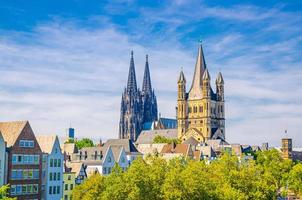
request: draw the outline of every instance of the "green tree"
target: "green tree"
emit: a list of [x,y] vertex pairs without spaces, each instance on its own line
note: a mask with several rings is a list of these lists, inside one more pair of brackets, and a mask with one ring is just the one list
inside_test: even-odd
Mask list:
[[301,198],[302,196],[302,165],[301,163],[297,163],[292,169],[289,174],[288,182],[287,184],[289,189],[293,191],[295,194]]
[[171,139],[167,138],[163,136],[158,135],[153,139],[153,143],[166,143],[170,144],[172,143],[179,144],[180,142],[180,140],[175,138]]
[[11,198],[7,197],[8,192],[9,188],[9,185],[4,185],[0,187],[0,199],[7,200],[15,200],[18,198]]
[[83,138],[83,139],[75,141],[75,143],[78,149],[82,149],[84,147],[93,147],[94,145],[93,141],[91,139],[87,138]]

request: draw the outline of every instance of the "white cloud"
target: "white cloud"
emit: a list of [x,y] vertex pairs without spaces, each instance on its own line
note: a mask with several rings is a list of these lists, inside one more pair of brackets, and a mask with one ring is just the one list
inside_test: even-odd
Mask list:
[[[38,25],[33,32],[23,33],[0,32],[0,108],[2,121],[29,119],[37,133],[54,133],[63,135],[70,123],[76,128],[78,137],[109,138],[117,137],[121,94],[126,84],[128,73],[130,51],[134,50],[137,80],[140,88],[142,82],[145,54],[149,54],[152,83],[156,91],[160,112],[167,117],[175,117],[177,80],[180,68],[184,67],[187,83],[189,89],[194,68],[197,46],[185,46],[178,41],[179,37],[192,29],[187,29],[180,33],[175,31],[179,26],[188,23],[188,19],[182,18],[188,14],[186,9],[172,17],[176,8],[172,7],[165,13],[160,15],[148,15],[155,10],[149,10],[143,16],[149,16],[147,24],[138,28],[141,32],[137,35],[133,35],[121,31],[110,22],[106,20],[107,27],[93,28],[84,28],[72,22],[62,21]],[[226,31],[204,39],[204,49],[213,84],[219,70],[223,73],[226,85],[227,138],[232,142],[259,144],[266,141],[278,146],[284,129],[288,129],[290,136],[294,138],[294,143],[301,145],[302,141],[299,136],[301,127],[302,90],[300,86],[302,82],[301,58],[298,56],[301,37],[287,38],[276,41],[267,42],[262,40],[252,41],[250,35],[235,31]],[[216,7],[205,10],[208,16],[230,20],[249,21],[266,19],[283,13],[274,9],[267,11],[253,7],[235,7],[241,8],[240,12],[235,13],[234,8],[228,9]],[[135,39],[152,37],[148,31],[156,21],[164,21],[170,24],[166,32],[156,33],[163,35],[157,40],[148,41],[148,46]],[[257,31],[255,37],[263,37],[263,31]],[[197,22],[204,17],[192,16]],[[273,27],[282,28],[281,23]],[[175,6],[183,6],[181,2]]]

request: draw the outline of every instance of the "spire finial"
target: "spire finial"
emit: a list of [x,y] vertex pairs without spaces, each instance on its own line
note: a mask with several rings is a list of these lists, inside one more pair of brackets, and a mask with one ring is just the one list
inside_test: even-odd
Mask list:
[[133,58],[133,50],[131,50],[131,58]]
[[146,62],[148,62],[148,54],[146,54]]
[[201,46],[202,43],[202,41],[201,37],[198,41],[198,42]]

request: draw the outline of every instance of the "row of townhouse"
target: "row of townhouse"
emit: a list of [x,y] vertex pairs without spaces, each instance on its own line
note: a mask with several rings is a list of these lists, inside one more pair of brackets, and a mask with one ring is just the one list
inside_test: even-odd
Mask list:
[[12,122],[0,122],[0,186],[6,184],[10,184],[9,196],[17,198],[19,200],[59,200],[62,198],[63,184],[63,166],[64,158],[60,148],[59,140],[57,136],[35,136],[35,135],[28,121],[14,121]]
[[123,170],[127,169],[133,160],[142,155],[136,148],[136,146],[128,139],[110,139],[105,144],[101,144],[95,147],[89,147],[78,150],[74,143],[60,145],[59,138],[55,135],[35,135],[28,121],[16,121],[12,122],[0,122],[0,185],[9,184],[10,186],[9,197],[15,197],[19,200],[70,200],[72,192],[76,185],[80,184],[89,176],[96,173],[104,175],[110,174],[117,163]]

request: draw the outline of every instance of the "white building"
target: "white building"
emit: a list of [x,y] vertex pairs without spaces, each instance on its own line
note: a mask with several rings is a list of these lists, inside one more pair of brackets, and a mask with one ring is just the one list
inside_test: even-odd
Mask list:
[[[102,149],[103,154],[104,156],[100,159],[102,160],[86,160],[82,161],[86,166],[87,167],[86,171],[90,174],[96,173],[97,172],[103,175],[107,175],[111,173],[114,166],[117,164],[125,171],[128,168],[129,164],[126,153],[123,147],[123,146],[109,146],[104,149],[104,147],[97,147],[98,149]],[[91,147],[94,148],[96,147]]]
[[63,174],[64,160],[64,156],[61,150],[59,141],[57,135],[52,135],[50,136],[38,136],[36,137],[39,144],[43,153],[42,168],[42,199],[47,200],[59,200],[62,198],[63,184]]
[[1,133],[0,134],[0,186],[4,185],[6,181],[5,182],[6,176],[6,169],[5,171],[6,165],[6,147],[5,142]]

